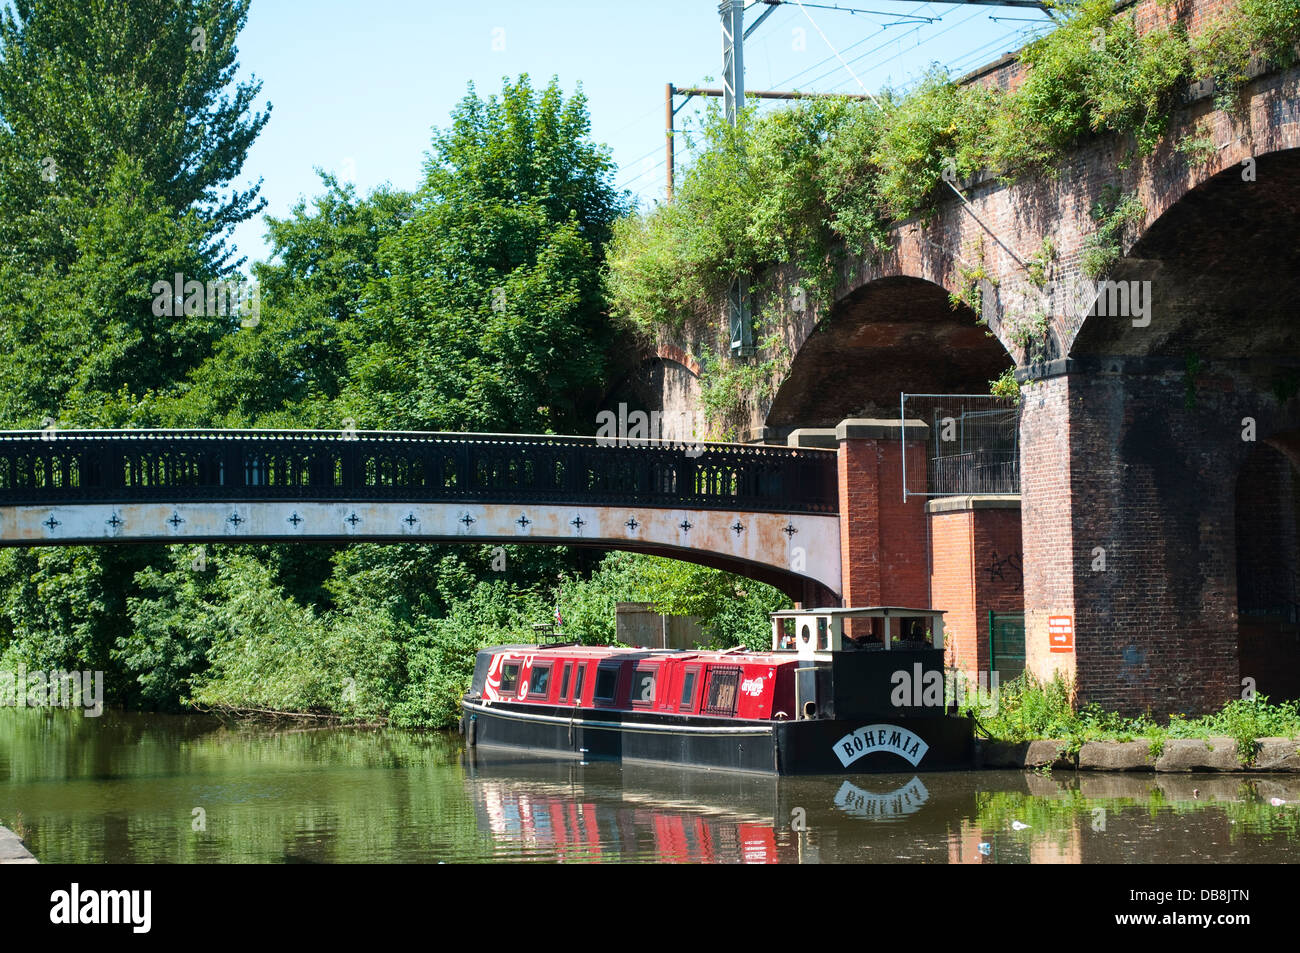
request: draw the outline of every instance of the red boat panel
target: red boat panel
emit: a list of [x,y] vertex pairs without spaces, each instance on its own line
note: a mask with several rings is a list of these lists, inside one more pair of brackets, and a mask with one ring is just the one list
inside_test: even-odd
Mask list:
[[794,710],[794,672],[798,658],[787,653],[657,652],[627,648],[575,646],[551,649],[528,646],[504,648],[494,654],[483,691],[485,701],[510,701],[552,706],[567,705],[588,708],[688,714],[762,720],[791,718]]

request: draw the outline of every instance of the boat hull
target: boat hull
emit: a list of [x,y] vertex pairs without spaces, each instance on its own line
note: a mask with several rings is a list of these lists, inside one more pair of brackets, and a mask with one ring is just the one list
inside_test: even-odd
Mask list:
[[850,774],[963,769],[972,766],[974,724],[968,719],[943,715],[923,718],[866,717],[788,721],[752,721],[718,718],[676,718],[632,711],[608,709],[591,710],[499,702],[488,705],[466,697],[461,725],[471,746],[523,750],[585,760],[609,760],[767,774]]

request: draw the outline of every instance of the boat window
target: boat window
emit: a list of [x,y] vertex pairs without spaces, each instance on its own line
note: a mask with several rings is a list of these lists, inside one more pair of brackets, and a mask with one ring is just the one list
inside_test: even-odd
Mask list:
[[582,698],[584,677],[586,668],[586,664],[578,664],[573,696],[575,702],[581,703]]
[[569,662],[564,662],[562,665],[561,685],[558,698],[563,701],[567,696],[570,680],[571,666]]
[[735,714],[741,670],[738,666],[714,667],[709,671],[705,703],[702,709],[703,714],[730,715]]
[[617,665],[602,665],[598,666],[594,690],[594,699],[598,701],[614,701],[619,669]]
[[655,700],[655,685],[657,668],[648,668],[644,669],[638,668],[633,675],[630,694],[630,700],[633,705],[652,705]]
[[521,663],[517,662],[506,662],[502,667],[500,690],[501,694],[514,694],[518,686]]
[[545,697],[549,694],[551,667],[551,663],[534,663],[532,670],[532,679],[528,693],[530,697]]
[[694,699],[696,678],[698,673],[698,669],[687,669],[684,675],[682,692],[680,701],[679,710],[688,710],[694,708]]

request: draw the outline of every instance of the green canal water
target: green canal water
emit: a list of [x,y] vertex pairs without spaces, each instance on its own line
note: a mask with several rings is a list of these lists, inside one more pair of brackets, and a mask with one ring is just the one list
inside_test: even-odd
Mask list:
[[0,709],[0,824],[20,830],[31,850],[45,863],[161,862],[226,863],[564,861],[1043,863],[1291,862],[1300,854],[1300,779],[1293,776],[1157,776],[1007,772],[871,775],[842,778],[776,779],[657,768],[572,763],[503,754],[468,756],[456,734],[339,729],[299,730],[226,726],[204,717],[113,714],[94,719],[75,712]]

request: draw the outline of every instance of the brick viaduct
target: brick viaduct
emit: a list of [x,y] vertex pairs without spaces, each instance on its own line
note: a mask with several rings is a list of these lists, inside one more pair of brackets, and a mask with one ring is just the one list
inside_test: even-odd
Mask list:
[[[961,185],[969,206],[953,199],[930,221],[897,225],[892,249],[877,261],[848,257],[832,300],[794,311],[799,275],[777,267],[770,292],[754,304],[766,330],[778,329],[791,358],[739,429],[748,441],[839,444],[845,605],[927,603],[946,610],[956,664],[975,672],[987,665],[987,610],[1024,607],[1027,666],[1043,677],[1058,669],[1075,678],[1081,700],[1127,711],[1203,711],[1241,695],[1244,678],[1276,696],[1300,696],[1300,647],[1295,630],[1300,456],[1300,242],[1300,69],[1258,74],[1243,91],[1244,107],[1233,115],[1216,109],[1208,82],[1189,89],[1155,153],[1125,162],[1133,143],[1114,136],[1087,141],[1051,176],[1003,184],[991,176]],[[924,473],[924,443],[899,439],[899,393],[981,393],[1012,363],[1023,383],[1020,424],[1021,498],[902,499],[898,473],[904,448]],[[1024,347],[1015,331],[1028,285],[1024,263],[1050,238],[1058,253],[1048,277],[1058,285],[1078,279],[1086,238],[1097,229],[1088,209],[1111,187],[1137,194],[1147,213],[1108,278],[1151,283],[1149,323],[1068,306],[1053,307],[1044,341]],[[726,318],[719,308],[717,320],[686,340],[666,341],[623,390],[671,413],[698,407],[698,355],[727,349]],[[1222,2],[1170,3],[1147,0],[1133,5],[1140,29],[1179,18],[1193,34]],[[966,81],[1015,86],[1021,68],[1013,55],[972,74]],[[949,304],[982,266],[984,328],[969,306]],[[1217,149],[1199,166],[1175,147],[1182,137],[1208,134]],[[1070,617],[1075,650],[1049,651],[1049,617]]]

